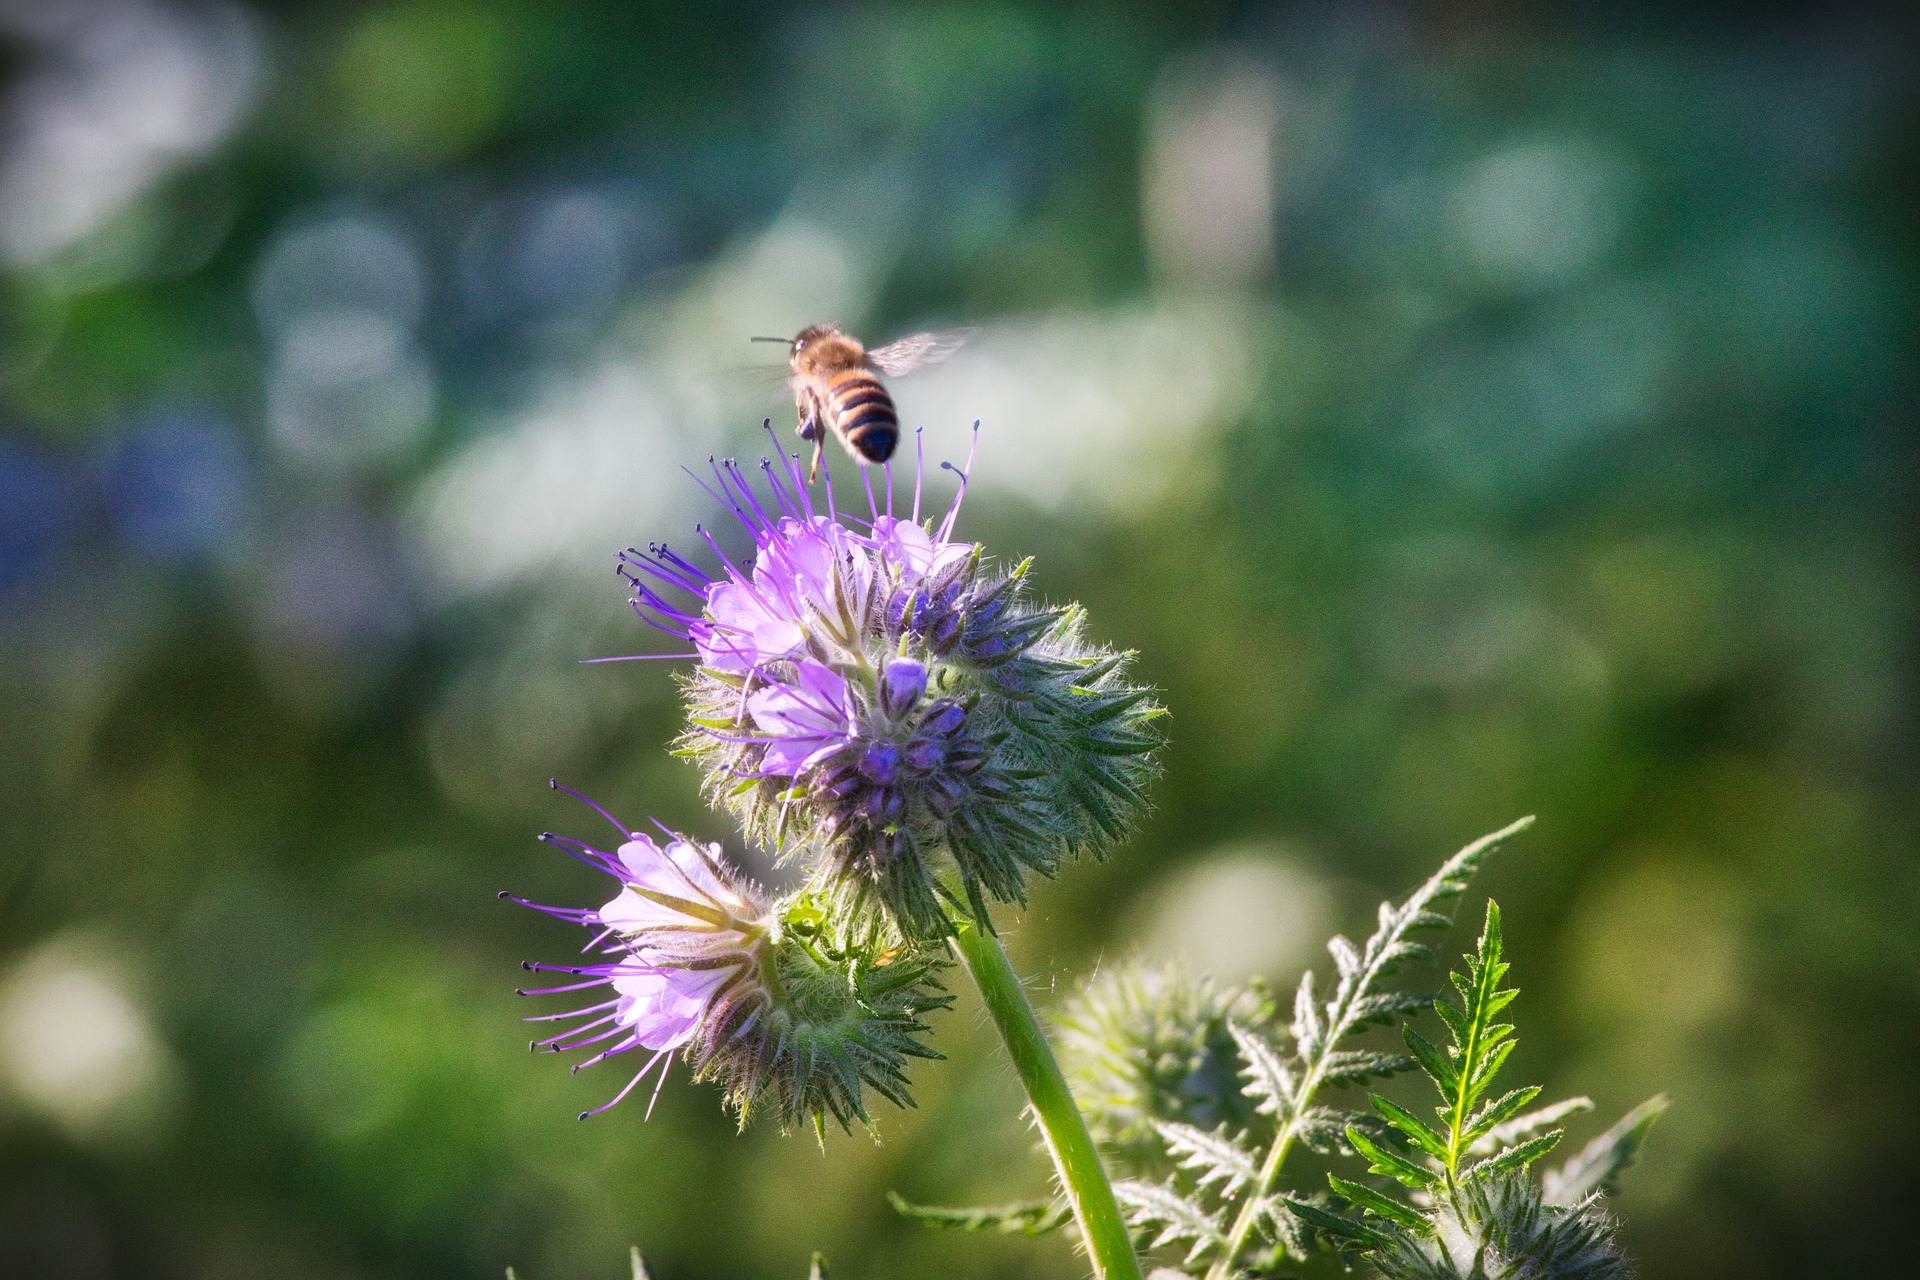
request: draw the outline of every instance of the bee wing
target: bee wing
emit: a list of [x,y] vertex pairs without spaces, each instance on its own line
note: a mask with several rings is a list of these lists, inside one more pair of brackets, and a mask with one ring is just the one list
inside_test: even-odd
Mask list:
[[951,330],[914,334],[869,351],[866,358],[870,366],[891,377],[902,376],[922,367],[943,361],[960,349],[972,334],[972,329]]
[[790,367],[786,364],[752,363],[714,368],[706,371],[704,378],[731,386],[741,386],[762,391],[771,391],[776,388],[783,388],[788,384],[791,374]]

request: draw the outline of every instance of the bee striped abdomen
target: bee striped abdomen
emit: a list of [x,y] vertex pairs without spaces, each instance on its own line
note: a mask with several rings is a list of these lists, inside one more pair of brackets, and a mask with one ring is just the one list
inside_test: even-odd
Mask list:
[[891,456],[899,435],[898,415],[890,395],[878,380],[864,371],[849,371],[834,378],[827,391],[835,427],[852,450],[869,462],[884,462]]

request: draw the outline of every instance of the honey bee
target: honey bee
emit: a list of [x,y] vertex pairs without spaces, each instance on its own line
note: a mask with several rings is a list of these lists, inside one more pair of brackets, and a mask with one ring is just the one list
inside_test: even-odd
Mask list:
[[950,356],[965,340],[965,333],[920,333],[871,350],[833,324],[819,324],[804,329],[792,339],[755,337],[752,341],[779,342],[790,345],[790,385],[794,393],[799,420],[797,435],[815,445],[809,480],[817,478],[825,436],[830,430],[858,462],[879,464],[889,460],[901,433],[894,401],[875,373],[896,377]]

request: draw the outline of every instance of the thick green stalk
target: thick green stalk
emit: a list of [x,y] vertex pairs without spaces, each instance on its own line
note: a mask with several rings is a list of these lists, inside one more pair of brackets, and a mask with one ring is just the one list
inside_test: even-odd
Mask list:
[[956,946],[983,997],[989,1013],[1001,1035],[1032,1106],[1091,1259],[1096,1280],[1140,1280],[1142,1272],[1105,1169],[1036,1014],[997,937],[966,919],[956,919]]

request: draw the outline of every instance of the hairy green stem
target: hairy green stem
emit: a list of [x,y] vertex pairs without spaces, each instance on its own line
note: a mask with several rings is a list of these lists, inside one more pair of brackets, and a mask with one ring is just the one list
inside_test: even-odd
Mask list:
[[1106,1171],[1037,1016],[998,938],[969,920],[956,918],[955,943],[1003,1040],[1034,1111],[1093,1264],[1095,1280],[1140,1280],[1142,1272]]

